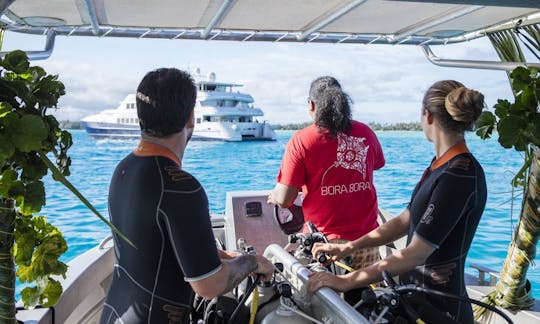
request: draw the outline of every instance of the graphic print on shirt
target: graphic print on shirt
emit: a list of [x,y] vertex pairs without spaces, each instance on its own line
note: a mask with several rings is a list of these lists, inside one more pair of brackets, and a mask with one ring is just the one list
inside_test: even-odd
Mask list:
[[369,145],[364,144],[365,138],[350,136],[340,132],[337,137],[338,141],[337,148],[336,160],[325,172],[321,181],[321,195],[324,196],[345,194],[365,190],[371,190],[371,185],[369,181],[356,182],[352,183],[344,184],[324,185],[324,181],[325,177],[330,170],[334,168],[342,168],[351,170],[355,170],[362,174],[363,180],[365,180],[367,171],[366,161]]
[[366,159],[369,146],[366,146],[364,143],[365,138],[361,138],[350,136],[345,135],[347,134],[340,133],[338,136],[337,160],[333,165],[337,167],[342,167],[346,169],[354,169],[359,171],[363,175],[364,181],[366,176]]

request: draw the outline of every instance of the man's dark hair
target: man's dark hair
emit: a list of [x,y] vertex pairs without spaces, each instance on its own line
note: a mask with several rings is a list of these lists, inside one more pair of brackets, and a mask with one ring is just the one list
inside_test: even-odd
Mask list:
[[137,110],[141,131],[146,134],[157,137],[165,137],[183,130],[195,106],[197,91],[193,78],[186,72],[173,68],[160,68],[146,74],[137,88],[136,99]]
[[341,86],[337,80],[330,76],[325,76],[315,79],[311,84],[309,94],[309,99],[315,104],[315,118],[314,122],[320,131],[327,130],[331,137],[335,137],[340,132],[347,132],[351,126],[351,113],[350,104],[351,100],[347,94],[343,92]]

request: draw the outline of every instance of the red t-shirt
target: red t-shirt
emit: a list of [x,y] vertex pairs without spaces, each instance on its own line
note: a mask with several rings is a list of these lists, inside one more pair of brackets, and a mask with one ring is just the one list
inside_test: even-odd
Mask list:
[[276,181],[287,186],[301,187],[303,194],[303,210],[306,222],[311,220],[314,225],[330,239],[339,238],[349,240],[354,240],[377,227],[377,212],[378,208],[376,192],[373,182],[373,171],[384,166],[385,162],[381,146],[374,132],[367,125],[353,120],[351,130],[346,134],[340,132],[336,138],[331,138],[327,132],[319,133],[317,126],[311,125],[295,133],[287,144],[279,173]]

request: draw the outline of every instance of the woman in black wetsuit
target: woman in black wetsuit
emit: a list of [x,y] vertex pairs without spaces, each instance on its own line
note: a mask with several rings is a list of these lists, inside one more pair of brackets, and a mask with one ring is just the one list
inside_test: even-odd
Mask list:
[[[414,190],[407,208],[397,217],[354,241],[343,244],[328,244],[316,243],[313,249],[313,255],[328,253],[333,261],[341,259],[358,249],[385,245],[407,234],[407,247],[373,265],[345,275],[335,276],[325,272],[318,272],[311,275],[308,284],[308,290],[312,293],[324,285],[340,291],[344,291],[365,286],[382,280],[382,271],[386,271],[392,275],[399,275],[402,284],[412,283],[428,288],[460,296],[467,297],[464,279],[464,262],[486,203],[487,191],[484,173],[481,166],[467,148],[464,137],[464,132],[472,129],[484,106],[484,96],[477,91],[469,89],[457,81],[446,80],[437,82],[430,87],[425,94],[422,105],[421,122],[423,130],[428,140],[434,144],[435,156]],[[429,300],[437,309],[448,315],[449,319],[463,323],[474,323],[470,304],[441,298],[434,298],[430,296]]]

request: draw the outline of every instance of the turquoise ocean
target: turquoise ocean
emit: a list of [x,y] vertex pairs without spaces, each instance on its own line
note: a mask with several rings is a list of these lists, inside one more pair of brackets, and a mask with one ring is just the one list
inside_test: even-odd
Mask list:
[[[278,131],[278,141],[229,143],[223,142],[197,141],[190,142],[183,161],[183,168],[199,179],[208,194],[211,213],[224,213],[226,192],[244,190],[268,190],[273,188],[285,146],[293,131]],[[512,193],[511,179],[520,166],[523,159],[518,152],[503,149],[495,139],[484,141],[472,133],[467,136],[468,147],[484,167],[488,183],[488,202],[467,259],[467,272],[475,275],[477,271],[468,267],[472,262],[500,271],[505,258],[514,227],[519,216],[521,201],[521,192]],[[405,208],[414,187],[434,154],[433,147],[425,138],[422,132],[388,131],[377,133],[385,154],[386,166],[375,172],[375,184],[378,194],[379,206],[396,215]],[[72,161],[70,181],[104,216],[108,218],[107,201],[109,180],[117,163],[135,148],[138,140],[96,140],[88,137],[84,130],[72,130],[74,143],[69,151]],[[48,176],[46,180],[47,204],[39,214],[45,216],[63,232],[70,249],[61,257],[66,262],[96,245],[104,238],[110,234],[110,230],[69,191]],[[528,277],[532,284],[534,297],[540,297],[540,272],[532,265],[528,271]],[[21,287],[17,286],[18,299]]]

